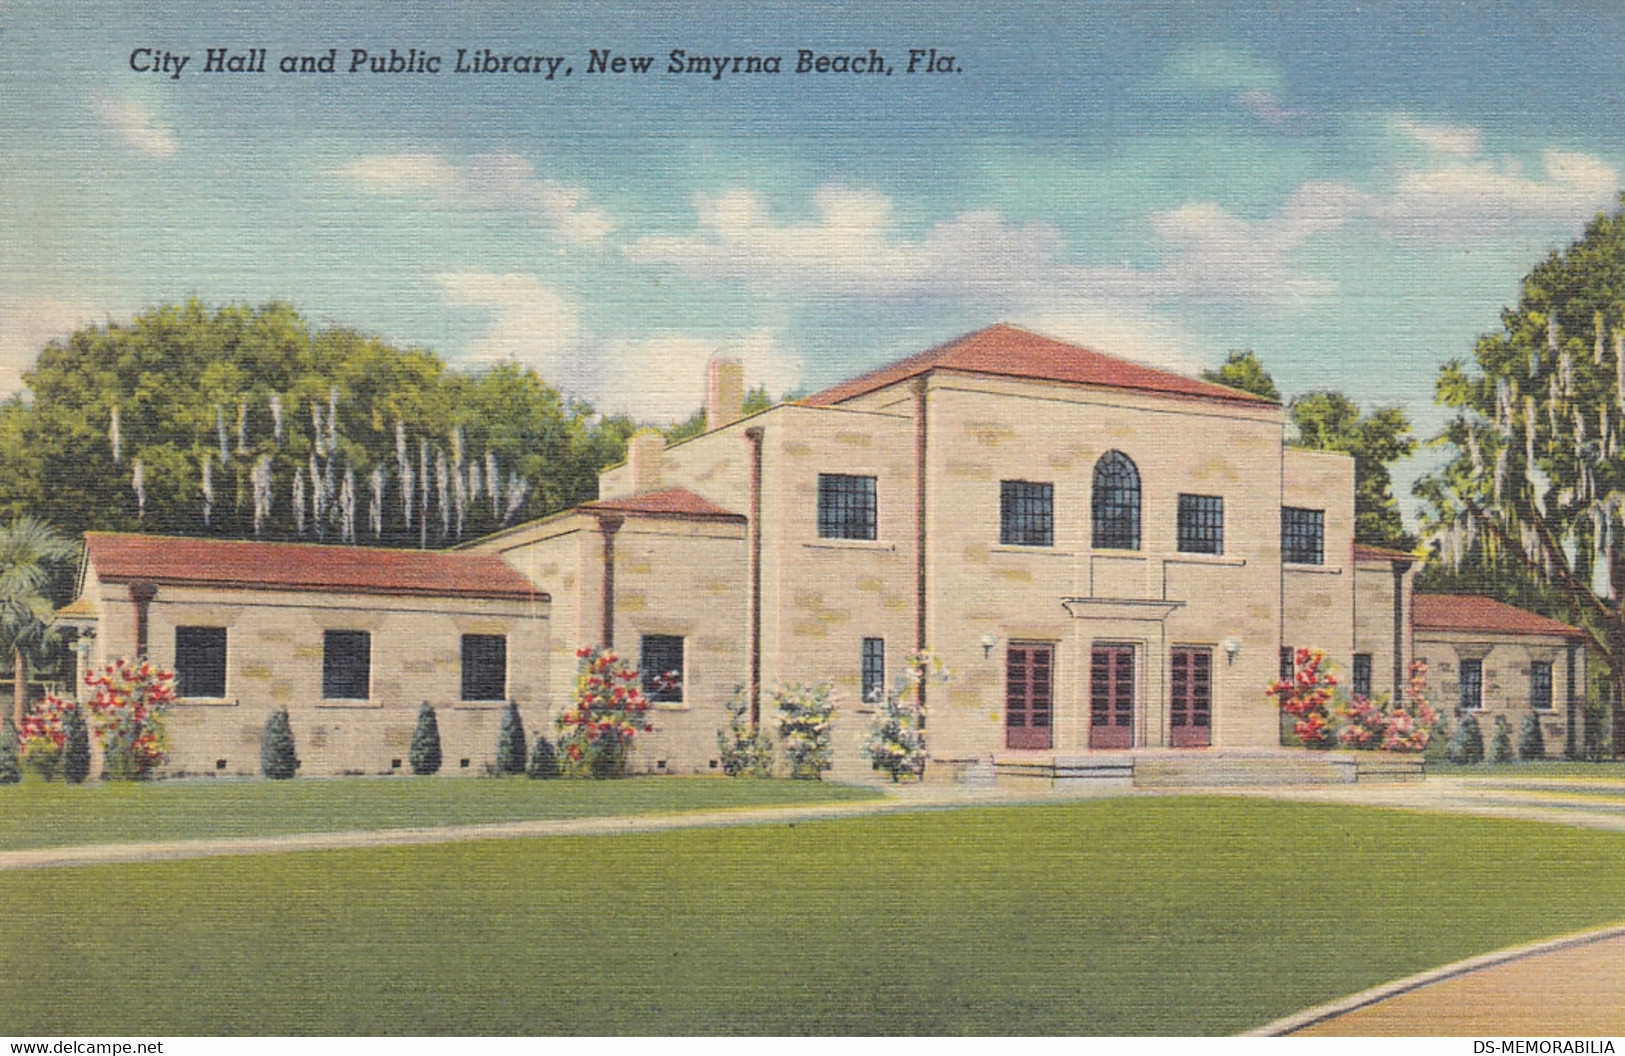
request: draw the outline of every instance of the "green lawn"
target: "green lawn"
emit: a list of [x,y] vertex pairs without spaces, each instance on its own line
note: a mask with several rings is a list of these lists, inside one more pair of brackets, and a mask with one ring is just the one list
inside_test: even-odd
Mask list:
[[1404,975],[1481,952],[1625,918],[1625,835],[1492,819],[1242,799],[1137,797],[1029,807],[967,809],[758,827],[502,841],[0,873],[0,1034],[776,1033],[1230,1033]]
[[0,851],[35,847],[431,826],[788,805],[879,797],[874,790],[819,782],[765,781],[670,777],[638,778],[607,782],[556,780],[391,777],[378,779],[202,780],[142,784],[90,783],[78,786],[29,782],[0,788]]
[[1496,764],[1453,765],[1448,762],[1429,760],[1426,769],[1429,776],[1475,778],[1515,778],[1537,780],[1570,780],[1577,779],[1589,782],[1625,785],[1625,762],[1577,762],[1558,760],[1550,760]]

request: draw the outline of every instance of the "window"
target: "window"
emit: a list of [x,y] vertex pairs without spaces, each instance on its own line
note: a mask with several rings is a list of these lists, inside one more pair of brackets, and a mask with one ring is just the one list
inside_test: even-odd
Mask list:
[[1550,710],[1553,706],[1553,664],[1549,661],[1537,661],[1530,664],[1530,706],[1537,710]]
[[683,699],[684,657],[684,640],[680,635],[642,635],[640,647],[640,670],[642,691],[646,699],[655,703],[681,703]]
[[864,704],[877,705],[883,703],[885,698],[884,639],[867,637],[862,640],[861,665],[861,699]]
[[1324,511],[1283,506],[1281,514],[1282,559],[1285,563],[1313,565],[1324,564]]
[[1053,545],[1053,484],[1022,481],[1002,481],[1000,501],[1000,544],[1005,545],[1049,547]]
[[1464,710],[1479,710],[1482,705],[1482,661],[1477,659],[1462,659],[1459,665],[1459,707]]
[[1372,656],[1368,653],[1356,653],[1353,658],[1352,683],[1352,692],[1357,695],[1369,698],[1372,692]]
[[1053,646],[1046,644],[1026,644],[1012,643],[1007,649],[1006,746],[1012,749],[1047,749],[1051,747],[1050,730],[1052,691]]
[[1279,661],[1278,676],[1281,681],[1292,681],[1295,676],[1294,648],[1286,645],[1279,648]]
[[227,630],[222,627],[177,626],[175,630],[175,666],[176,694],[181,697],[202,698],[224,698],[226,694],[226,666]]
[[506,674],[507,670],[506,639],[505,635],[471,634],[461,637],[462,676],[461,697],[462,701],[499,701],[506,699]]
[[818,480],[818,501],[817,512],[819,537],[830,539],[875,540],[877,536],[876,477],[832,474],[820,474]]
[[1177,548],[1181,553],[1223,554],[1224,524],[1223,497],[1180,493],[1178,500],[1177,527]]
[[1097,548],[1138,550],[1140,545],[1140,479],[1134,463],[1120,452],[1114,450],[1106,453],[1095,465],[1093,477],[1092,508],[1093,546]]
[[329,630],[324,633],[322,680],[322,695],[324,699],[353,700],[368,700],[370,693],[370,632]]

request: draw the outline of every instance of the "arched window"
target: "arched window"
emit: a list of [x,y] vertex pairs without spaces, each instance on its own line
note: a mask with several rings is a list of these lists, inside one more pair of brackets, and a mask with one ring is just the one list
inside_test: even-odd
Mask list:
[[1120,451],[1112,450],[1101,457],[1094,468],[1092,500],[1093,546],[1098,548],[1138,550],[1140,546],[1140,478],[1134,463]]

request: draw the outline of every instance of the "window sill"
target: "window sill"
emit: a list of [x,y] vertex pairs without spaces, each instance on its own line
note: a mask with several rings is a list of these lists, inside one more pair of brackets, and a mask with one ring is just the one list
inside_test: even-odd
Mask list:
[[680,712],[690,711],[692,706],[684,702],[650,702],[650,708],[657,711]]
[[383,703],[365,700],[324,700],[315,705],[318,710],[383,710]]
[[234,699],[226,698],[198,697],[180,697],[174,702],[176,707],[191,707],[210,708],[239,706],[240,702]]
[[1073,557],[1077,554],[1072,551],[1059,550],[1051,546],[1027,545],[999,543],[989,548],[992,553],[1025,554],[1056,557]]
[[1230,567],[1243,567],[1247,565],[1247,559],[1219,554],[1209,554],[1182,552],[1177,552],[1166,557],[1165,561],[1169,562]]
[[897,548],[895,543],[884,541],[845,539],[821,539],[814,541],[806,542],[802,544],[805,548],[818,549],[833,549],[864,550],[886,552],[894,552]]
[[1283,562],[1283,571],[1309,574],[1330,575],[1342,575],[1343,569],[1339,566],[1332,566]]
[[450,706],[450,710],[459,711],[491,711],[506,708],[507,701],[458,701]]

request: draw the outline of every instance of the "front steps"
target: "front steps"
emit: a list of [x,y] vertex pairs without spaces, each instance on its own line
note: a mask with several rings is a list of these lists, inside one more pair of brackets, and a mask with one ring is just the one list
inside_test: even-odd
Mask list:
[[1046,788],[1156,788],[1332,785],[1381,781],[1423,781],[1424,764],[1420,755],[1380,752],[1312,752],[1299,749],[1263,750],[1186,750],[1148,749],[1128,752],[1095,752],[1070,756],[1027,753],[968,759],[931,760],[926,780],[946,781],[973,787]]

